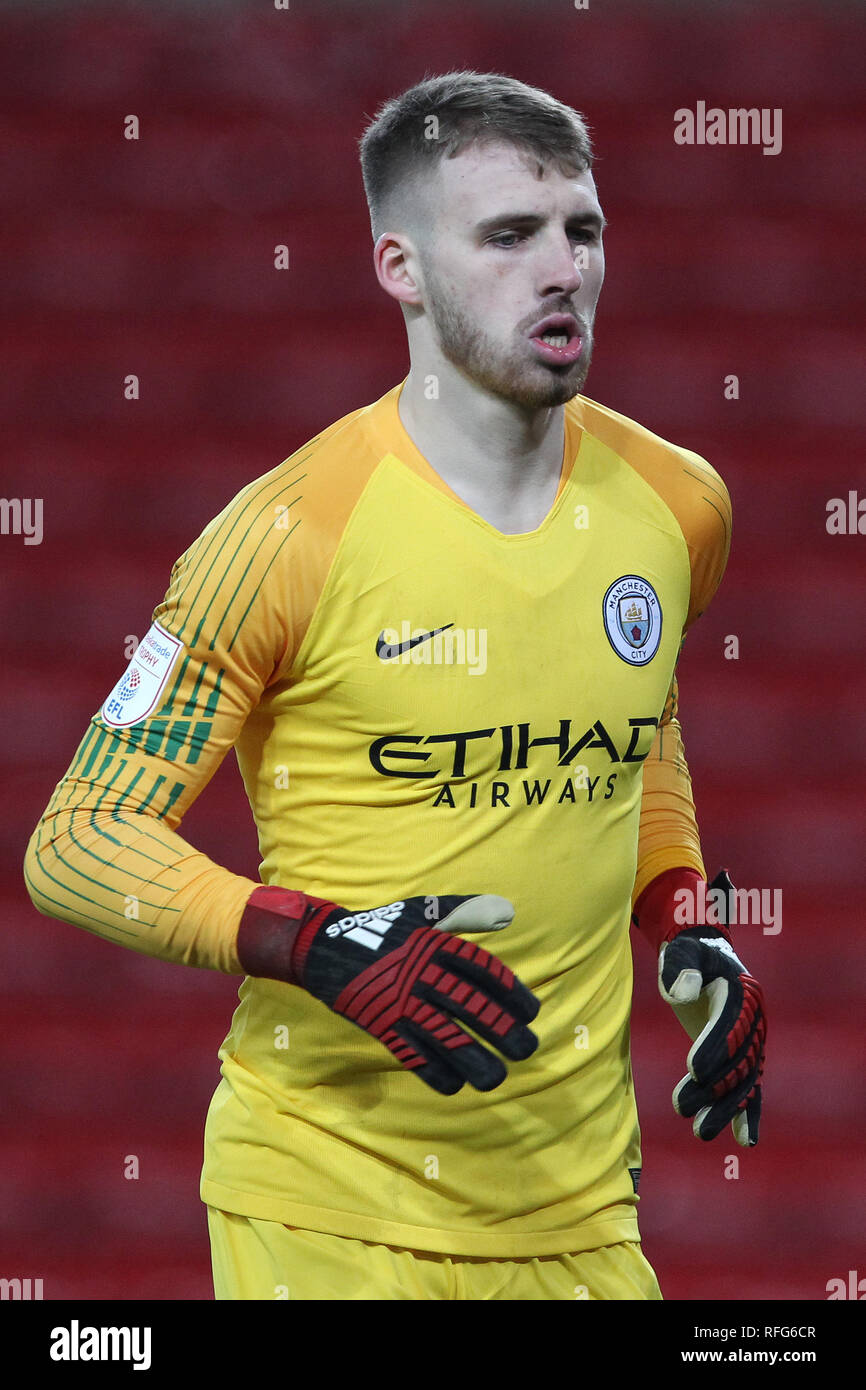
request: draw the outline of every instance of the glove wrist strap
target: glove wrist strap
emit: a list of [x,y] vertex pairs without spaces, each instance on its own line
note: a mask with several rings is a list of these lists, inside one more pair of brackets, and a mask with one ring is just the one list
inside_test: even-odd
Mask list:
[[339,909],[336,904],[296,891],[270,886],[262,886],[254,890],[247,902],[238,929],[236,949],[241,965],[247,975],[273,979],[303,987],[303,968],[311,942],[325,919]]
[[[706,926],[705,913],[707,883],[698,872],[689,868],[675,868],[666,871],[654,879],[644,890],[635,905],[633,919],[640,932],[658,952],[663,946],[688,927]],[[682,918],[683,899],[675,896],[684,890],[690,894],[694,909],[689,915],[692,920],[677,920],[676,912]],[[730,944],[731,938],[727,928],[720,922],[707,929],[718,931]]]

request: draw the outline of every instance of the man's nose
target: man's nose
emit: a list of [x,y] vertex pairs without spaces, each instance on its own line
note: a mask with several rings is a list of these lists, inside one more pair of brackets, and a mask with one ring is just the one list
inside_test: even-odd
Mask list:
[[583,247],[575,244],[564,234],[555,238],[545,249],[541,267],[543,283],[539,293],[546,295],[557,293],[564,295],[572,294],[579,290],[583,283]]

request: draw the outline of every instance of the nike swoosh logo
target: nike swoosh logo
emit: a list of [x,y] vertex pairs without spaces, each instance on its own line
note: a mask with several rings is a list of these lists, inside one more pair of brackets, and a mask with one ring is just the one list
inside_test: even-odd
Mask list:
[[421,634],[401,643],[391,644],[385,641],[384,629],[379,635],[376,645],[376,654],[382,660],[392,659],[452,627],[452,622],[437,629]]

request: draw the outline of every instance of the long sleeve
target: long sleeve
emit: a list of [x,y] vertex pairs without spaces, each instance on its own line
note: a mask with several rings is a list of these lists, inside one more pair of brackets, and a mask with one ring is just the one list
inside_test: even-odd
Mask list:
[[678,702],[677,680],[674,676],[651,750],[644,764],[638,854],[638,865],[632,900],[633,906],[650,882],[668,869],[684,867],[693,868],[705,877],[690,774],[685,758],[681,726],[677,718]]
[[275,499],[285,508],[286,481],[277,470],[242,491],[175,564],[167,594],[153,614],[154,624],[88,729],[31,838],[24,863],[25,882],[37,909],[153,957],[242,975],[234,944],[243,907],[257,883],[219,866],[176,833],[182,817],[211,779],[265,688],[291,657],[293,636],[284,561],[292,533],[274,523]]

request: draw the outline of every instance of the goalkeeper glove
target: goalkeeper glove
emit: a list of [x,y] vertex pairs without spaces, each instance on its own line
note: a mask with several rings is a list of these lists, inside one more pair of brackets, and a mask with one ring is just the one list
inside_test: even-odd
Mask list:
[[511,903],[497,895],[414,897],[368,911],[352,912],[332,902],[274,886],[261,886],[248,899],[238,931],[237,952],[245,973],[297,985],[383,1043],[400,1063],[441,1094],[456,1094],[468,1080],[478,1091],[489,1091],[501,1084],[507,1074],[504,1064],[459,1025],[458,1019],[512,1061],[531,1056],[539,1040],[526,1026],[538,1013],[539,1001],[498,958],[449,930],[496,931],[508,926],[515,912]]
[[693,1133],[703,1140],[713,1140],[731,1121],[735,1139],[744,1148],[758,1143],[766,1030],[766,1015],[762,988],[746,969],[734,951],[728,929],[730,894],[735,889],[725,870],[721,870],[708,889],[725,894],[719,927],[705,923],[686,927],[675,921],[676,892],[686,889],[696,901],[703,881],[694,870],[674,869],[659,876],[644,891],[635,907],[634,922],[659,950],[659,990],[693,1040],[687,1061],[689,1072],[675,1088],[672,1096],[675,1112],[693,1120]]

